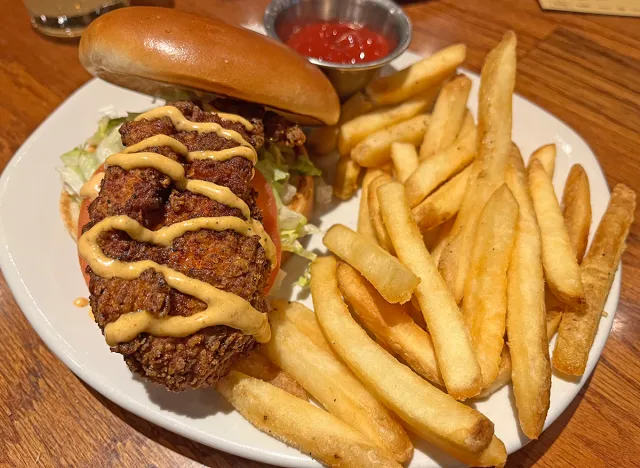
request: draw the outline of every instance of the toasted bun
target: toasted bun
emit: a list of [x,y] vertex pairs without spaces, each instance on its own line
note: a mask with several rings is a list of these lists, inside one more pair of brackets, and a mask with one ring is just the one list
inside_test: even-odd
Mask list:
[[152,7],[132,7],[113,11],[95,20],[83,34],[79,49],[79,57],[82,64],[90,73],[118,85],[135,90],[172,99],[180,98],[193,99],[210,94],[220,95],[260,104],[284,114],[301,123],[334,125],[339,117],[339,100],[331,84],[319,69],[281,43],[243,28],[235,27],[218,20],[164,8]]

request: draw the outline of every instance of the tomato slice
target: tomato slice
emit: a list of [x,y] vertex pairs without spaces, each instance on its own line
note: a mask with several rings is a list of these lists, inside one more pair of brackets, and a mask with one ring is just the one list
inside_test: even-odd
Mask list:
[[[258,193],[257,204],[263,214],[263,225],[265,230],[272,240],[276,249],[276,264],[271,272],[267,282],[266,293],[270,291],[274,284],[280,267],[281,257],[281,244],[278,226],[278,210],[275,197],[270,185],[259,171],[255,169],[255,174],[252,182],[252,186]],[[82,229],[90,220],[88,208],[91,201],[85,198],[81,204],[78,222],[78,239],[82,234]],[[87,262],[81,257],[79,257],[80,265],[85,281],[89,285],[89,276],[86,272]],[[99,167],[96,173],[104,171],[104,166]]]
[[281,260],[281,241],[278,226],[278,209],[275,197],[272,189],[270,185],[257,168],[252,181],[252,186],[258,193],[257,200],[257,204],[263,215],[263,219],[262,223],[267,234],[271,237],[276,249],[276,264],[272,270],[267,283],[266,292],[268,293],[273,286],[280,268]]

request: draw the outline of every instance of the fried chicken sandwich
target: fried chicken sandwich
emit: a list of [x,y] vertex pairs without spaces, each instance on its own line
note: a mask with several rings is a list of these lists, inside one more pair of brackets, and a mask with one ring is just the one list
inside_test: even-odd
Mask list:
[[83,145],[63,155],[61,216],[77,243],[81,264],[89,289],[91,310],[112,351],[122,354],[132,372],[175,391],[212,385],[237,361],[270,336],[266,298],[278,274],[283,250],[306,255],[297,238],[310,231],[306,218],[313,201],[313,176],[319,174],[304,149],[305,136],[298,124],[335,124],[339,113],[339,101],[327,78],[317,69],[283,45],[255,33],[211,19],[162,8],[142,7],[117,10],[99,18],[85,31],[80,44],[80,61],[91,74],[117,85],[167,99],[166,105],[124,117],[103,119],[96,134]]

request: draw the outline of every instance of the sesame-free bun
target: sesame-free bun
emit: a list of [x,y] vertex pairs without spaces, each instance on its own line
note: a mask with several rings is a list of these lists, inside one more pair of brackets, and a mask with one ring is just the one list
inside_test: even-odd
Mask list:
[[93,21],[83,34],[79,48],[79,57],[82,64],[90,73],[114,84],[145,93],[173,99],[179,98],[194,99],[211,94],[220,95],[260,104],[279,112],[300,123],[334,125],[339,117],[339,100],[330,82],[319,69],[281,43],[246,29],[233,26],[216,19],[181,12],[174,9],[151,7],[130,7],[113,11]]

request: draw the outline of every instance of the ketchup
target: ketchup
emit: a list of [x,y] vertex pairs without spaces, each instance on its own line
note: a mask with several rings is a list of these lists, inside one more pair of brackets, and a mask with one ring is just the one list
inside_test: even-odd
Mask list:
[[366,27],[353,23],[333,21],[312,23],[296,28],[286,41],[288,45],[303,55],[323,61],[345,64],[365,63],[377,60],[387,55],[390,51],[390,43],[385,37]]

